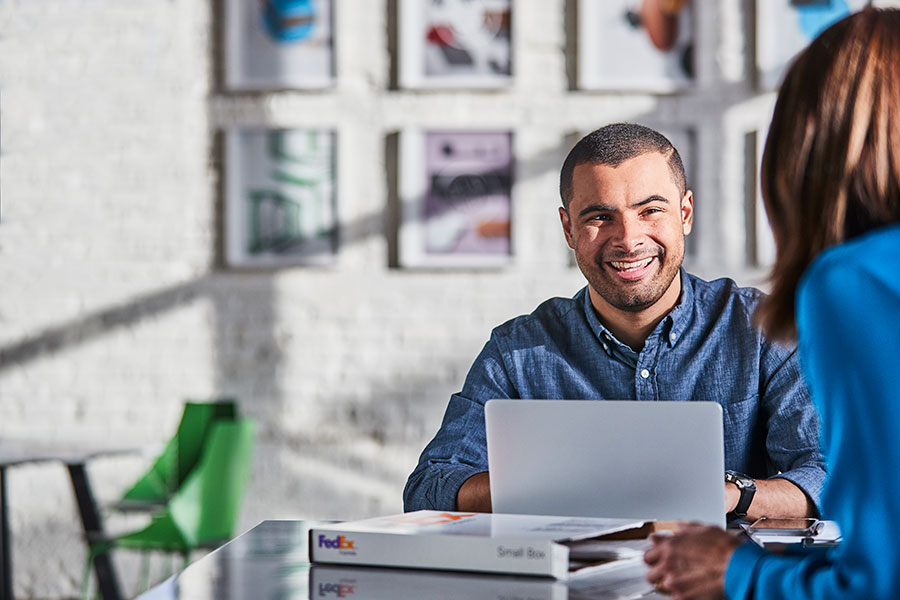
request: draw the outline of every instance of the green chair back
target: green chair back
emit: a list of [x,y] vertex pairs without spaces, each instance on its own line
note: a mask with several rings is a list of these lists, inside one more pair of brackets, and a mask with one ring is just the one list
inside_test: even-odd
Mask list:
[[236,401],[230,397],[208,402],[186,402],[180,422],[175,434],[169,441],[160,455],[146,473],[124,494],[120,503],[120,508],[127,508],[128,504],[163,504],[178,490],[199,460],[204,443],[213,423],[222,420],[234,420],[237,415]]
[[176,551],[187,554],[195,548],[219,546],[233,536],[249,475],[256,424],[248,418],[230,421],[218,421],[213,423],[199,462],[163,510],[155,514],[147,528],[115,538],[115,545],[128,548]]

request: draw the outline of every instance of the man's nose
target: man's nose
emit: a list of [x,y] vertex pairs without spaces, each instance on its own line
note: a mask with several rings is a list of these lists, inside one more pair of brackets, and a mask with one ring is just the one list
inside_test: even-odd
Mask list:
[[643,245],[645,237],[644,228],[637,217],[625,216],[616,223],[613,240],[614,245],[618,248],[626,252],[631,252]]

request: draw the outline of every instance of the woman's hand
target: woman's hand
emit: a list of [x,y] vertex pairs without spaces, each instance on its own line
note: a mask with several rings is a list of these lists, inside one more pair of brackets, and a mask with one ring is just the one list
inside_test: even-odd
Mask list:
[[644,559],[650,568],[647,578],[660,592],[671,595],[675,600],[695,600],[716,599],[724,597],[724,575],[733,552],[742,543],[737,537],[717,527],[693,524],[681,528],[675,535],[651,535],[653,546],[645,552]]

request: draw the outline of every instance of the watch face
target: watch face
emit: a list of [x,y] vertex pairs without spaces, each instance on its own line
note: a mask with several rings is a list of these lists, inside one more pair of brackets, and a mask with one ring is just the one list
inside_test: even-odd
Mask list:
[[748,488],[755,487],[755,480],[748,476],[735,472],[730,471],[726,473],[726,481],[735,483],[740,488]]

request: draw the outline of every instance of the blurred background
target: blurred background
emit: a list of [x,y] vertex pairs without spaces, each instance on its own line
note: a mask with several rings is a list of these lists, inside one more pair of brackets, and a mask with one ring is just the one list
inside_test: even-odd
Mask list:
[[[322,518],[353,519],[401,511],[402,485],[492,328],[554,296],[570,296],[585,284],[563,239],[557,212],[559,166],[577,137],[612,121],[639,121],[666,132],[684,156],[695,199],[695,224],[686,259],[688,269],[706,278],[725,276],[763,288],[773,249],[757,191],[757,164],[782,65],[825,25],[864,1],[704,0],[675,4],[661,43],[655,43],[639,0],[0,0],[0,437],[136,445],[164,443],[178,424],[185,400],[232,396],[258,426],[251,473],[237,532],[266,519]],[[6,479],[17,597],[77,597],[86,552],[70,482],[62,464],[43,463],[9,468]],[[98,501],[117,499],[153,458],[132,455],[93,460],[88,469]]]

